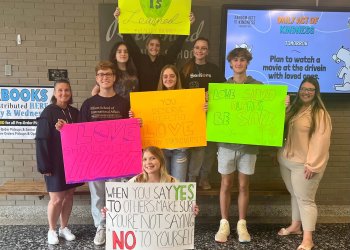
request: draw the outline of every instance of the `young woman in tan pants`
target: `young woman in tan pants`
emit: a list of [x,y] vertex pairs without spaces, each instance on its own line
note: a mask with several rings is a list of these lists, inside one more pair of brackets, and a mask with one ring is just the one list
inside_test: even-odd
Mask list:
[[[278,158],[281,174],[287,188],[291,195],[292,211],[292,221],[289,227],[281,229],[278,234],[282,236],[293,234],[303,234],[303,241],[297,250],[311,250],[314,246],[312,236],[317,220],[317,207],[315,203],[315,196],[327,164],[329,156],[330,137],[332,128],[330,117],[320,97],[320,88],[317,79],[309,77],[303,80],[299,88],[298,94],[291,106],[287,109],[285,126],[286,136],[286,142],[283,148],[279,150]],[[301,231],[302,226],[303,232]]]

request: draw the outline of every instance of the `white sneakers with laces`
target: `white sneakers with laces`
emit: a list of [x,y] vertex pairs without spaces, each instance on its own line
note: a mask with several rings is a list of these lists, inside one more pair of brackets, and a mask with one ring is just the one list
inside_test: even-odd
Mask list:
[[246,224],[246,220],[242,219],[238,221],[237,226],[237,233],[239,237],[239,242],[244,243],[250,242],[251,241],[251,237],[249,233],[248,232]]
[[221,219],[220,222],[220,226],[218,231],[215,236],[215,241],[222,243],[226,242],[228,237],[230,234],[230,229],[229,222],[225,219]]
[[48,233],[48,244],[53,245],[55,245],[59,243],[59,240],[57,234],[55,230],[49,230]]
[[[225,219],[221,219],[220,222],[220,226],[218,231],[215,236],[215,241],[222,243],[223,243],[227,242],[228,238],[228,237],[230,234],[230,229],[229,222]],[[246,224],[246,220],[242,219],[238,221],[237,226],[237,230],[238,238],[239,242],[244,243],[250,242],[251,241],[251,237],[249,233],[248,232]]]
[[70,229],[69,229],[66,227],[62,229],[60,227],[59,232],[59,237],[61,237],[68,241],[76,240],[74,239],[76,238],[74,234],[71,233]]
[[95,237],[94,238],[94,244],[100,246],[98,245],[102,245],[105,244],[106,238],[106,230],[105,226],[99,225],[101,226],[98,226]]

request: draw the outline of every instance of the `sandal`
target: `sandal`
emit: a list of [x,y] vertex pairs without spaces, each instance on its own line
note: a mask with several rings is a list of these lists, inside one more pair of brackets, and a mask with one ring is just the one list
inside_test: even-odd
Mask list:
[[300,246],[296,249],[299,250],[312,250],[314,246],[314,244],[310,246],[305,246],[301,244],[302,245],[298,245]]
[[278,235],[283,236],[294,235],[298,235],[302,234],[302,231],[301,230],[293,232],[291,232],[285,228],[281,228],[279,232],[278,231]]

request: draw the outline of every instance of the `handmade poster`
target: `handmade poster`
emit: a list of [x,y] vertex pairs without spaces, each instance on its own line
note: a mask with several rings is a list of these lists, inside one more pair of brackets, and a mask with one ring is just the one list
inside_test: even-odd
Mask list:
[[268,146],[282,146],[283,138],[285,111],[285,100],[287,93],[287,86],[277,85],[245,84],[225,84],[223,83],[217,84],[209,83],[209,99],[207,117],[207,137],[208,141]]
[[194,230],[195,222],[194,207],[196,203],[196,183],[187,182],[185,183],[134,183],[106,182],[106,206],[107,210],[106,217],[106,249],[133,249],[152,250],[165,249],[169,250],[188,249],[194,249]]
[[166,34],[189,35],[190,31],[190,21],[189,19],[191,7],[191,0],[124,0],[119,0],[118,5],[120,9],[119,24],[119,32],[122,34],[128,33],[137,34]]
[[141,118],[143,124],[141,129],[142,147],[155,146],[162,148],[178,148],[204,146],[206,145],[206,136],[205,129],[206,127],[204,106],[205,102],[205,94],[204,89],[188,89],[184,90],[157,91],[141,92],[130,92],[131,105],[131,109],[134,113],[134,117]]
[[141,172],[142,153],[140,135],[140,127],[137,119],[121,119],[119,120],[112,120],[104,121],[69,124],[64,125],[61,131],[61,137],[66,183],[75,183],[121,177],[133,176]]
[[34,139],[36,134],[36,129],[37,123],[36,118],[39,117],[44,108],[50,104],[50,100],[53,94],[53,87],[35,86],[0,86],[0,139]]

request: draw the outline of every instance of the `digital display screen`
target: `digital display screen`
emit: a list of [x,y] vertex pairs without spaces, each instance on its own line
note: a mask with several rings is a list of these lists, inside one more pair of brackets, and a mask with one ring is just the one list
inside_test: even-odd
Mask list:
[[225,76],[228,80],[234,73],[226,59],[227,54],[236,47],[248,48],[254,57],[248,66],[247,74],[266,84],[288,85],[288,92],[297,92],[301,81],[307,76],[313,76],[317,78],[320,84],[322,93],[350,93],[350,10],[333,11],[319,9],[315,10],[297,9],[274,9],[270,8],[258,9],[245,9],[241,7],[224,5],[223,12],[222,27],[221,62],[225,71]]

